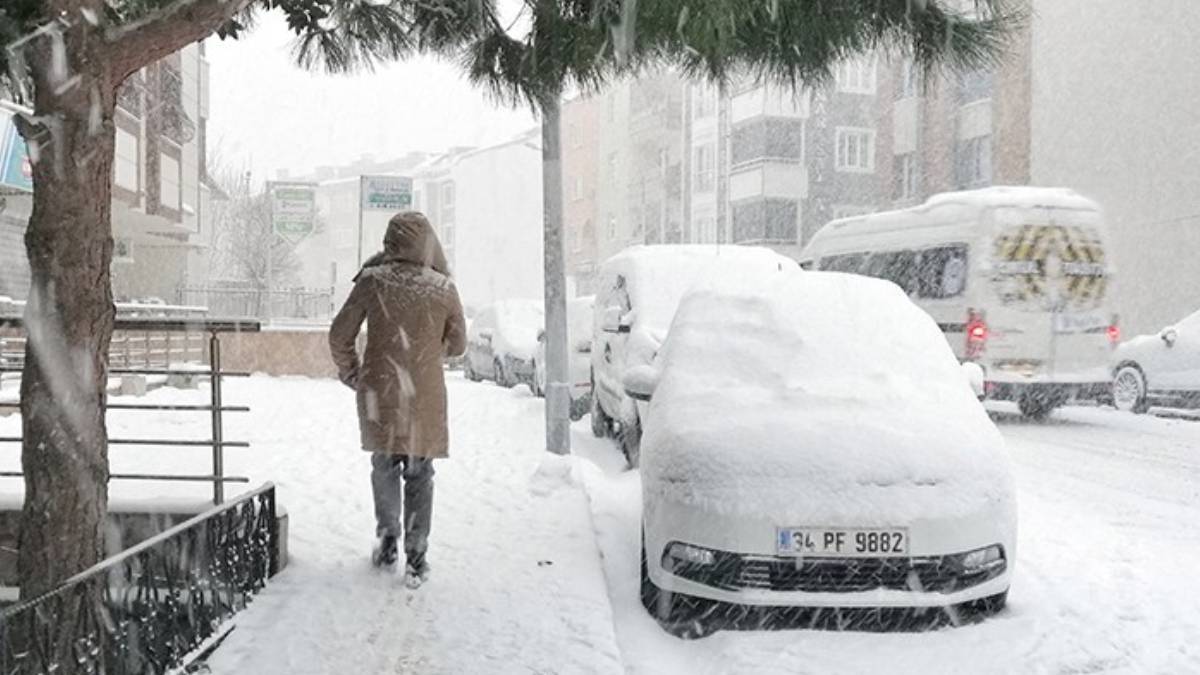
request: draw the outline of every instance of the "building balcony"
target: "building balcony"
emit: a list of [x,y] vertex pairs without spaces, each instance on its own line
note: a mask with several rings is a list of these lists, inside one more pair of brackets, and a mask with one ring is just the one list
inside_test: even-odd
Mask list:
[[763,159],[735,167],[731,172],[729,180],[729,199],[733,201],[763,197],[789,199],[805,199],[808,195],[808,169],[802,164],[794,161],[771,159]]

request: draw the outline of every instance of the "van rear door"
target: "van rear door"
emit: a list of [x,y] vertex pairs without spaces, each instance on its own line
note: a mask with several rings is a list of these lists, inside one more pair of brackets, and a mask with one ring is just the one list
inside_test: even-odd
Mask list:
[[994,241],[992,285],[997,301],[987,312],[993,330],[987,354],[995,370],[1063,383],[1101,382],[1107,379],[1107,363],[1110,347],[1108,331],[1112,318],[1107,312],[1108,269],[1099,224],[1094,214],[1044,208],[1019,210],[1020,220],[1014,223],[1012,212],[999,220]]

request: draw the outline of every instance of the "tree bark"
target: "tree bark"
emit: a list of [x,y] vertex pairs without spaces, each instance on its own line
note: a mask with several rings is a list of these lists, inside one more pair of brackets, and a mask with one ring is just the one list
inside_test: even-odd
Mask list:
[[563,230],[563,203],[560,122],[561,103],[558,96],[542,103],[542,140],[544,231],[544,270],[546,403],[545,412],[547,450],[556,454],[570,454],[569,420],[570,390],[566,304],[566,287]]
[[18,566],[22,599],[34,597],[103,559],[108,470],[107,437],[104,410],[107,376],[107,356],[115,314],[110,279],[113,244],[111,233],[111,181],[115,139],[114,116],[116,81],[107,67],[103,43],[85,22],[78,22],[55,35],[36,39],[25,51],[34,85],[35,117],[20,121],[20,129],[30,146],[34,185],[33,208],[25,239],[32,279],[25,318],[28,338],[21,388],[25,498],[19,543]]

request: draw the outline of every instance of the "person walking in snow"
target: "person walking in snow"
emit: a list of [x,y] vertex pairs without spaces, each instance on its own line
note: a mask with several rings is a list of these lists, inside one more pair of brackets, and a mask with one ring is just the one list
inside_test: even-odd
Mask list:
[[[356,277],[352,291],[330,326],[329,344],[341,381],[355,390],[362,448],[371,453],[371,481],[375,506],[377,544],[371,560],[378,567],[390,567],[398,561],[398,543],[402,535],[406,557],[405,584],[414,589],[427,579],[430,570],[426,557],[432,515],[434,460],[448,456],[447,404],[442,358],[463,355],[466,345],[465,320],[456,287],[450,277],[443,250],[428,219],[420,212],[403,212],[390,219],[384,239],[384,251],[370,258]],[[361,362],[355,345],[364,319],[367,323],[365,348]]]

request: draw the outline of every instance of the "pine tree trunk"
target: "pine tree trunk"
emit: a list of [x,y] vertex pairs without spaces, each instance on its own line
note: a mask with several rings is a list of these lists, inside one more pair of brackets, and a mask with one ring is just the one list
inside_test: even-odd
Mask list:
[[25,239],[31,274],[31,289],[25,317],[28,338],[21,390],[23,433],[22,463],[25,479],[25,499],[19,543],[18,567],[22,599],[36,596],[103,559],[108,472],[107,435],[104,413],[109,348],[115,315],[110,278],[113,245],[110,225],[115,128],[113,123],[116,83],[106,67],[101,44],[85,27],[64,32],[57,66],[52,39],[30,48],[29,65],[34,85],[34,118],[20,122],[21,131],[31,146],[34,185],[33,208]]

